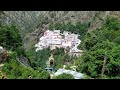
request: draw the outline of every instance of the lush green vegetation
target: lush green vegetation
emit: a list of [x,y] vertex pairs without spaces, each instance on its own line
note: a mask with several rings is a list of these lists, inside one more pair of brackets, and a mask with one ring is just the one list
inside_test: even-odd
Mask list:
[[63,73],[63,74],[57,76],[57,79],[74,79],[74,77],[70,74]]
[[[49,56],[50,58],[51,53],[50,48],[44,49],[37,52],[35,52],[35,48],[33,48],[33,49],[28,51],[27,54],[27,55],[29,58],[31,63],[31,67],[35,69],[41,67],[43,69],[47,67],[46,61],[47,63]],[[71,57],[67,54],[66,55],[63,48],[57,48],[51,52],[53,52],[53,58],[55,59],[54,64],[52,67],[54,68],[54,71],[59,70],[57,69],[62,68],[65,63],[70,62],[68,63],[73,63],[74,58],[73,57],[69,58]]]
[[57,23],[53,24],[53,23],[49,25],[49,29],[52,30],[56,29],[57,30],[61,30],[62,34],[64,30],[65,31],[68,31],[72,33],[76,33],[80,35],[80,37],[79,37],[82,41],[86,33],[87,32],[90,25],[90,23],[85,23],[77,22],[76,25],[74,25],[70,22],[66,23],[68,24],[62,23]]
[[[1,72],[0,71],[1,76],[0,74],[1,78],[0,76],[1,79],[3,75],[10,79],[28,79],[30,75],[33,79],[49,79],[50,77],[48,72],[43,70],[44,69],[38,68],[36,70],[32,69],[34,68],[26,67],[20,64],[17,60],[17,57],[18,59],[21,55],[22,56],[32,59],[31,57],[33,56],[32,54],[30,58],[29,54],[26,53],[22,45],[23,45],[21,37],[18,30],[15,26],[11,25],[9,26],[5,25],[7,26],[1,26],[0,29],[0,41],[2,46],[8,50],[6,51],[11,51],[8,53],[8,57],[7,60],[2,68],[0,68]],[[42,54],[38,55],[40,57],[44,55],[44,54],[46,55],[48,55],[48,53],[43,53],[43,54],[41,53]],[[40,64],[40,65],[44,64],[41,62],[39,62],[43,64]],[[45,58],[44,61],[46,60]],[[39,67],[41,66],[37,66]]]
[[100,29],[92,31],[94,32],[87,33],[84,39],[81,44],[81,47],[84,49],[85,53],[83,53],[82,57],[78,58],[77,60],[77,64],[79,67],[78,69],[83,73],[84,73],[90,76],[90,77],[97,78],[118,78],[120,73],[120,45],[119,41],[120,33],[120,23],[117,19],[110,17],[108,17],[106,21],[106,24]]
[[[120,78],[120,23],[117,19],[112,17],[107,17],[106,22],[101,29],[93,30],[94,31],[88,33],[89,23],[84,23],[82,24],[79,22],[75,25],[68,23],[67,24],[63,23],[50,24],[49,28],[52,30],[53,29],[59,29],[62,33],[64,30],[80,34],[80,37],[79,37],[82,41],[80,46],[78,47],[84,50],[84,52],[82,56],[77,58],[68,56],[68,54],[64,53],[64,49],[62,47],[61,49],[57,48],[58,49],[53,50],[53,54],[55,61],[53,66],[52,66],[55,72],[58,68],[62,68],[64,64],[67,65],[67,69],[70,69],[70,66],[73,65],[75,59],[75,65],[79,66],[78,67],[76,71],[84,73],[86,75],[85,79],[98,78],[107,79],[111,78],[112,79],[116,79]],[[46,63],[51,54],[50,48],[49,48],[36,52],[35,51],[34,44],[31,49],[26,52],[23,47],[22,40],[19,33],[18,29],[13,25],[9,26],[0,26],[0,41],[1,45],[12,52],[7,55],[9,56],[7,60],[7,61],[1,69],[1,72],[7,76],[8,78],[15,79],[26,79],[30,76],[34,79],[48,79],[50,74],[42,69],[46,68]],[[16,60],[19,56],[23,56],[28,58],[30,62],[32,68],[23,66]],[[69,75],[63,74],[56,77],[54,78],[59,79],[73,79],[73,77]]]
[[5,48],[13,50],[22,45],[22,40],[19,33],[18,29],[13,25],[9,26],[0,26],[0,43],[3,47],[4,45],[4,49]]
[[16,60],[17,54],[16,52],[12,52],[9,56],[8,60],[7,61],[2,68],[1,71],[6,74],[7,78],[12,79],[29,79],[29,76],[31,76],[31,78],[36,79],[49,79],[49,77],[50,77],[48,72],[43,70],[40,68],[39,68],[36,70],[32,69],[34,68],[26,67],[22,65]]
[[[36,69],[40,67],[43,69],[47,67],[46,63],[51,54],[49,53],[51,53],[50,48],[44,49],[45,50],[41,50],[37,52],[35,52],[34,44],[33,47],[29,50],[26,52],[27,57],[29,58],[31,65],[32,68]],[[76,25],[74,25],[69,22],[70,23],[65,24],[65,23],[60,24],[62,23],[51,24],[49,25],[49,29],[53,30],[54,29],[60,29],[62,33],[65,29],[65,31],[69,31],[75,33],[77,33],[81,35],[80,38],[84,37],[84,36],[87,31],[87,28],[90,26],[86,23],[81,24],[79,21]],[[53,54],[55,61],[53,66],[52,66],[54,69],[55,72],[58,68],[62,68],[64,64],[68,63],[72,65],[73,63],[74,58],[72,56],[71,59],[69,55],[64,53],[64,49],[62,47],[61,49],[57,48],[58,49],[53,50]],[[19,52],[23,52],[18,50],[20,49],[18,48],[17,50],[17,52],[21,53]],[[69,68],[69,64],[67,67]]]
[[35,48],[32,49],[27,52],[27,56],[28,56],[30,60],[31,66],[32,67],[35,69],[41,67],[42,69],[46,68],[46,61],[47,63],[49,56],[50,58],[50,49],[49,48],[41,50],[42,51],[35,52]]

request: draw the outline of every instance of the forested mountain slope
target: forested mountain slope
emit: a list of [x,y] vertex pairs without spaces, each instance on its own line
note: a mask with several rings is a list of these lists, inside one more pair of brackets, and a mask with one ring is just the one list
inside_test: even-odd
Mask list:
[[49,24],[53,24],[52,25],[56,23],[64,23],[62,22],[66,23],[70,22],[75,25],[75,23],[79,22],[82,23],[89,23],[90,26],[89,29],[92,30],[102,26],[102,22],[103,23],[106,16],[106,11],[4,11],[4,17],[1,18],[1,22],[5,24],[12,24],[16,25],[19,29],[20,32],[26,49],[31,47],[27,47],[27,45],[31,46],[31,43],[28,42],[32,42],[35,43],[34,40],[36,40],[37,37],[30,34],[31,33],[33,32],[42,33],[40,32],[46,25],[48,28]]
[[[120,55],[120,22],[119,24],[120,16],[120,12],[118,11],[1,11],[0,14],[0,45],[2,45],[7,51],[11,51],[13,53],[8,53],[8,60],[5,64],[2,69],[2,72],[8,76],[8,78],[27,78],[30,76],[37,79],[44,79],[49,78],[49,76],[47,72],[42,71],[40,70],[46,68],[46,62],[50,56],[51,52],[49,48],[43,50],[36,53],[34,45],[38,42],[39,38],[43,35],[44,29],[47,28],[51,30],[58,29],[62,31],[69,31],[73,33],[77,33],[80,35],[79,39],[82,40],[81,44],[77,47],[85,51],[81,57],[74,57],[70,58],[68,54],[64,52],[63,48],[60,49],[58,48],[53,51],[53,56],[55,60],[53,67],[55,71],[60,68],[62,68],[64,64],[66,64],[68,69],[74,64],[78,66],[77,71],[83,73],[89,77],[86,78],[120,78],[119,74],[120,70],[120,61],[119,63]],[[16,61],[16,59],[22,57],[26,57],[27,59],[30,63],[31,68],[27,68],[20,69],[24,66],[19,65],[21,64]],[[39,75],[37,71],[41,71]],[[10,69],[13,72],[9,72]],[[17,69],[15,71],[15,68],[19,68]],[[43,76],[46,75],[45,77]]]

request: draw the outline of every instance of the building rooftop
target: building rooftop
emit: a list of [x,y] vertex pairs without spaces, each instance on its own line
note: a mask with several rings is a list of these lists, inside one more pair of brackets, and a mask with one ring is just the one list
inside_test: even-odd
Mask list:
[[58,69],[56,73],[53,74],[56,76],[57,76],[64,73],[74,75],[72,76],[76,79],[82,79],[84,76],[84,74],[71,70],[62,69]]

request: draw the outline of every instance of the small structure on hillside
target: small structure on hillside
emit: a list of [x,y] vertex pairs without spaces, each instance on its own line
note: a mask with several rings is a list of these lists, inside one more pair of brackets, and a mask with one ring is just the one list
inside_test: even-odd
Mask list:
[[74,71],[76,71],[77,67],[78,66],[71,66],[70,68]]
[[[54,63],[54,58],[53,58],[53,54],[51,53],[51,56],[49,57],[49,60],[46,63],[47,64],[47,67],[45,68],[46,71],[49,71],[51,73],[53,72],[53,67],[52,67]],[[51,51],[52,52],[52,51]]]
[[66,65],[63,65],[63,69],[67,68],[66,67]]
[[0,62],[2,62],[6,61],[7,57],[7,53],[5,49],[1,46],[0,47]]
[[32,79],[32,76],[29,76],[28,79]]
[[80,54],[84,51],[77,49],[77,48],[76,44],[74,47],[70,49],[69,55],[72,56],[77,56],[78,57],[82,55]]
[[49,62],[50,66],[54,64],[54,60],[53,55],[52,53],[51,56],[49,58]]
[[45,70],[51,73],[53,72],[53,68],[45,68]]

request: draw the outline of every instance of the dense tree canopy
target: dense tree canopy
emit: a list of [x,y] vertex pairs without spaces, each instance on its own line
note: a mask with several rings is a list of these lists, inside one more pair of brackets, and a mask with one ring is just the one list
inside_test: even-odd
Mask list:
[[18,53],[12,52],[12,54],[8,56],[10,56],[8,59],[8,60],[2,68],[2,72],[4,72],[8,78],[13,79],[29,79],[30,75],[32,79],[49,79],[50,76],[48,72],[41,69],[43,71],[39,72],[40,70],[39,69],[35,70],[34,69],[30,67],[26,67],[22,65],[16,60],[17,54]]
[[76,60],[78,60],[77,65],[79,66],[78,69],[82,72],[90,76],[90,77],[97,78],[118,78],[120,73],[120,53],[119,49],[120,47],[119,43],[120,29],[120,23],[117,19],[109,17],[108,17],[106,21],[106,24],[100,29],[98,29],[89,33],[87,33],[84,39],[81,44],[81,46],[85,51],[81,57]]
[[72,33],[76,33],[80,35],[79,39],[80,37],[81,41],[83,39],[85,35],[88,30],[89,26],[89,23],[85,23],[77,22],[76,25],[74,25],[70,22],[66,23],[67,24],[63,23],[57,23],[53,24],[53,23],[49,25],[49,29],[52,30],[56,29],[57,30],[61,30],[61,33],[63,33],[63,31],[68,31]]
[[74,77],[70,74],[63,73],[63,74],[57,76],[57,79],[74,79]]
[[[74,64],[73,63],[75,60],[75,65],[78,66],[77,71],[80,72],[84,73],[86,76],[86,78],[111,78],[115,79],[116,78],[120,78],[120,23],[117,19],[112,17],[108,17],[105,24],[104,24],[102,28],[94,30],[90,32],[86,32],[88,31],[89,23],[81,23],[79,22],[75,25],[71,24],[70,22],[66,24],[64,23],[60,23],[50,24],[49,28],[52,30],[53,29],[60,29],[62,33],[64,30],[80,34],[80,37],[79,37],[82,41],[79,47],[80,48],[84,50],[81,57],[75,58],[76,57],[71,57],[67,54],[65,53],[63,48],[56,48],[56,49],[52,51],[54,59],[55,59],[53,66],[52,66],[55,72],[58,69],[63,67],[63,65],[67,65],[67,68],[70,69],[70,66]],[[50,48],[49,48],[36,52],[34,47],[29,50],[26,52],[23,47],[21,38],[17,28],[15,26],[11,25],[12,26],[0,26],[0,39],[1,45],[9,50],[12,50],[12,53],[9,53],[7,62],[5,64],[2,69],[2,72],[5,73],[8,78],[27,79],[30,77],[34,79],[49,79],[50,77],[49,72],[42,70],[47,67],[46,63],[51,54],[50,55],[51,51]],[[27,57],[30,61],[31,65],[31,67],[26,67],[20,64],[17,60],[18,56],[23,56]],[[72,76],[68,74],[63,74],[58,76],[57,75],[56,79],[73,79],[73,76]]]
[[0,26],[0,42],[2,46],[8,49],[12,49],[13,50],[18,47],[22,45],[22,39],[21,38],[18,30],[15,26],[11,25],[12,26]]

